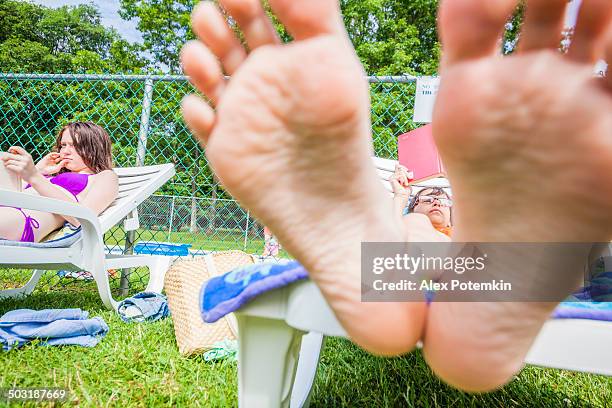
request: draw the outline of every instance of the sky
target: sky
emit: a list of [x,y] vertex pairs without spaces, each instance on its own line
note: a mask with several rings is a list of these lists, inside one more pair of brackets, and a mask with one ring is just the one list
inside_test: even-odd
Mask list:
[[107,27],[114,27],[122,37],[131,42],[137,42],[142,43],[142,37],[140,33],[136,28],[136,20],[127,21],[123,20],[118,14],[119,6],[119,0],[99,0],[95,1],[91,0],[30,0],[30,2],[54,8],[66,5],[75,5],[88,3],[96,5],[101,15],[102,24]]

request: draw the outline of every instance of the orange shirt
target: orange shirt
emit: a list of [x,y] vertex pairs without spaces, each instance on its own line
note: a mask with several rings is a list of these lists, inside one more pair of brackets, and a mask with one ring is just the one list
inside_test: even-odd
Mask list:
[[436,228],[436,230],[448,236],[449,237],[451,237],[452,231],[452,227],[443,227],[439,228]]

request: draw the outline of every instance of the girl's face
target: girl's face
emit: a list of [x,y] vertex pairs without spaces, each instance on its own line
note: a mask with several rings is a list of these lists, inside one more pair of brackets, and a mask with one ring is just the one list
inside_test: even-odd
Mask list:
[[445,195],[429,195],[434,192],[431,190],[425,190],[419,197],[418,203],[414,208],[414,212],[423,214],[429,217],[430,220],[434,227],[441,228],[450,226],[450,206],[451,200]]
[[84,172],[91,171],[84,162],[83,159],[76,150],[73,138],[68,128],[62,134],[61,140],[60,151],[60,159],[65,162],[64,167],[69,170],[73,172]]

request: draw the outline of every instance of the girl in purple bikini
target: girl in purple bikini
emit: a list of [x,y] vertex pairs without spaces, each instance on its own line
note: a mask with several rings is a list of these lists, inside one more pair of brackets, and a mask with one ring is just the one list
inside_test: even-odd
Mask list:
[[[24,193],[42,196],[80,204],[99,214],[113,202],[118,192],[118,179],[112,168],[111,145],[110,137],[103,128],[91,122],[74,122],[65,126],[58,132],[54,152],[48,154],[35,165],[30,154],[20,147],[14,146],[0,159],[0,164],[21,178],[25,184]],[[75,226],[81,225],[75,218],[37,211],[0,205],[0,238],[25,242],[38,242],[47,235],[62,226],[66,221]]]

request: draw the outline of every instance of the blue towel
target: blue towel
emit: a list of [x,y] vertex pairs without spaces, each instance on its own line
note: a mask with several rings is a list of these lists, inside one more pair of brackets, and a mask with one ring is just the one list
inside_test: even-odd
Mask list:
[[164,295],[154,292],[142,292],[124,300],[118,304],[118,312],[120,316],[124,321],[129,322],[136,321],[134,322],[155,321],[167,317],[170,313],[168,306],[166,297]]
[[93,347],[105,336],[109,329],[101,317],[88,318],[88,312],[77,309],[55,309],[39,310],[21,309],[8,312],[0,318],[0,342],[4,351],[16,347],[20,347],[35,340],[42,340],[37,344],[46,346],[69,345],[78,345],[88,347]]
[[211,323],[236,310],[255,297],[263,293],[289,284],[298,280],[304,279],[308,276],[306,271],[297,261],[285,261],[277,263],[261,263],[237,268],[223,275],[211,279],[205,282],[200,292],[200,309],[202,313],[202,317],[205,322]]
[[553,314],[553,318],[562,318],[585,319],[608,321],[612,321],[612,272],[604,272],[595,276],[587,286],[575,293],[557,307]]

